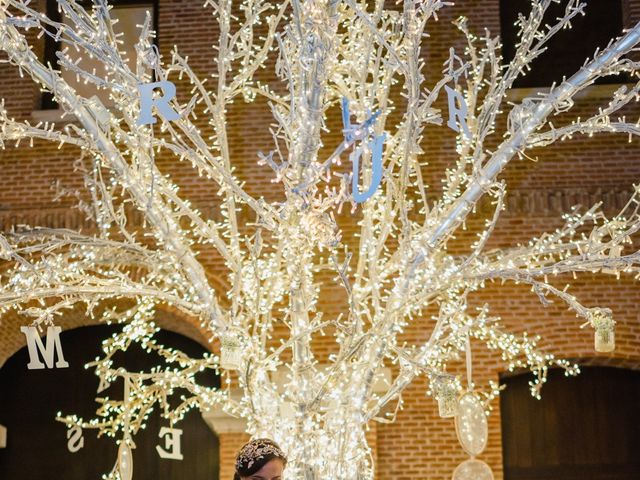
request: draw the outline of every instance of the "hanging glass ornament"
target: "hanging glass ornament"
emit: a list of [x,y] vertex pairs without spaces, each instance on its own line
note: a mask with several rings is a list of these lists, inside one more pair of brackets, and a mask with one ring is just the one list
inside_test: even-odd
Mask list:
[[240,370],[242,363],[242,343],[237,335],[230,334],[222,337],[221,340],[221,352],[220,367],[226,370]]
[[458,409],[458,386],[455,377],[444,377],[444,376],[437,379],[434,386],[435,395],[438,405],[439,416],[442,418],[451,418],[456,416]]
[[611,352],[615,349],[615,320],[614,320],[610,309],[600,308],[594,308],[589,311],[589,322],[595,331],[594,335],[594,345],[596,352],[606,353]]
[[457,437],[463,449],[471,456],[479,456],[484,450],[488,440],[488,424],[484,406],[476,394],[472,392],[468,392],[461,397],[458,403],[458,412],[455,420]]
[[120,480],[131,480],[133,476],[133,466],[132,451],[130,446],[127,441],[123,439],[120,444],[118,452],[118,472],[120,476]]
[[602,328],[596,329],[595,334],[595,350],[602,353],[611,352],[615,350],[615,330],[612,325],[612,327]]
[[452,480],[494,480],[493,472],[489,466],[484,462],[475,458],[471,458],[458,465],[453,474]]

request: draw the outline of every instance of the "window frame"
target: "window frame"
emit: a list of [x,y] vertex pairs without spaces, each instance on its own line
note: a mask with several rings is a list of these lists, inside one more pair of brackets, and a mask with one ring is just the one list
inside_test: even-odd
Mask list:
[[[515,90],[537,90],[550,88],[554,80],[549,81],[548,77],[555,76],[548,72],[553,69],[546,64],[536,66],[536,62],[541,59],[535,58],[532,63],[533,69],[518,77],[510,89]],[[500,34],[502,45],[502,67],[507,65],[514,59],[505,55],[505,46],[508,42],[515,41],[517,37],[516,27],[511,25],[514,16],[506,17],[506,13],[510,13],[514,11],[528,12],[528,10],[519,10],[514,4],[514,0],[498,0]],[[620,29],[615,35],[619,37],[628,26],[629,15],[628,0],[618,0],[614,8],[619,8]],[[630,83],[629,75],[621,74],[614,76],[609,76],[598,79],[594,84],[598,86],[617,85]],[[596,47],[594,46],[584,57],[579,59],[579,66],[574,70],[565,72],[567,79],[576,72],[586,58],[592,58]],[[551,54],[559,46],[559,37],[555,36],[548,45],[552,47]],[[549,50],[545,51],[540,58],[550,54]],[[562,59],[570,58],[570,55],[561,55]],[[508,32],[510,37],[507,41],[504,35]],[[598,46],[601,51],[607,44]],[[571,35],[575,38],[576,32],[572,30]],[[562,78],[555,78],[556,85]],[[589,14],[589,5],[587,5],[587,17]],[[593,21],[600,24],[595,17]],[[607,4],[612,0],[606,0]],[[562,35],[563,31],[558,33]],[[515,54],[515,45],[513,47]]]
[[[109,0],[109,4],[115,8],[122,7],[131,7],[149,5],[153,8],[152,18],[153,24],[153,28],[155,32],[154,45],[159,48],[159,0]],[[43,55],[43,63],[49,66],[55,70],[59,70],[59,65],[58,58],[56,54],[59,50],[59,43],[49,35],[45,35]],[[59,105],[55,100],[51,92],[46,91],[41,94],[39,101],[39,109],[46,111],[59,110]],[[58,22],[62,22],[62,17],[57,7],[58,0],[46,0],[45,7],[47,16],[53,21]],[[78,3],[86,7],[90,7],[94,4],[89,0],[85,0]]]

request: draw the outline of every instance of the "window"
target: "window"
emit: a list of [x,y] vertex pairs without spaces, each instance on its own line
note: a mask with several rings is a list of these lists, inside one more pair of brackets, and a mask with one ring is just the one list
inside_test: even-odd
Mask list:
[[[569,77],[579,69],[587,58],[592,58],[596,49],[606,47],[611,39],[619,37],[623,30],[623,8],[621,0],[586,0],[585,16],[578,15],[572,22],[572,28],[559,31],[548,44],[548,49],[531,63],[532,70],[514,82],[514,88],[543,87],[549,86],[554,82],[560,82],[564,76]],[[503,63],[507,66],[515,57],[515,47],[518,42],[518,30],[515,24],[519,14],[528,15],[531,10],[531,0],[500,0],[500,15],[503,49]],[[552,3],[545,16],[543,24],[551,24],[564,13],[567,0],[562,0],[558,3]],[[600,79],[595,83],[620,83],[627,80],[618,76],[610,76]]]
[[640,372],[614,368],[585,367],[577,377],[567,378],[561,370],[552,370],[542,392],[542,400],[538,401],[530,395],[528,382],[532,379],[530,373],[502,379],[508,388],[501,394],[501,415],[503,440],[504,480],[636,480],[640,478]]
[[[157,0],[110,0],[113,7],[110,13],[111,17],[118,20],[114,27],[115,33],[123,33],[121,39],[123,43],[121,48],[126,54],[130,67],[135,66],[135,47],[141,30],[137,26],[143,23],[147,12],[151,13],[156,33],[156,43],[157,41],[157,17],[158,13]],[[97,90],[94,85],[77,81],[75,73],[63,70],[62,75],[63,79],[76,89],[80,95],[86,98],[97,95],[105,106],[109,106],[108,92]],[[56,53],[59,49],[59,44],[52,38],[47,36],[45,42],[45,63],[50,63],[54,69],[60,69]],[[98,75],[104,72],[104,68],[100,62],[84,56],[79,65],[85,70],[91,72],[95,68]],[[47,15],[53,20],[60,22],[62,19],[57,7],[57,0],[47,0]],[[41,109],[54,109],[58,108],[52,94],[48,93],[42,95]],[[91,8],[89,1],[86,8]]]

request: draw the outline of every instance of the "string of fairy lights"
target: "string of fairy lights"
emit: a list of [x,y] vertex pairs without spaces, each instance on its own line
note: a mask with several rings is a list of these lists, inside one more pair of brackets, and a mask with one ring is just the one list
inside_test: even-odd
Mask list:
[[[601,76],[624,72],[637,81],[639,64],[627,57],[640,40],[638,25],[594,55],[575,75],[510,109],[507,92],[556,34],[584,12],[585,2],[568,0],[563,16],[548,23],[544,13],[555,0],[532,0],[532,12],[518,21],[519,40],[513,62],[503,67],[498,37],[476,35],[463,17],[455,23],[466,44],[463,51],[451,50],[440,79],[425,78],[422,47],[429,43],[428,26],[451,1],[410,0],[391,7],[381,0],[205,1],[218,28],[214,54],[215,72],[202,79],[176,47],[161,51],[155,46],[152,19],[148,14],[133,50],[126,53],[109,4],[98,0],[89,9],[74,0],[57,0],[63,21],[53,21],[27,0],[0,0],[0,46],[11,64],[53,96],[70,123],[30,123],[17,120],[0,104],[0,146],[6,148],[43,139],[76,150],[85,190],[60,190],[60,194],[73,197],[96,228],[92,234],[49,228],[21,227],[0,235],[0,256],[8,265],[0,284],[0,314],[16,311],[35,329],[52,325],[69,310],[82,305],[95,321],[123,324],[121,331],[103,342],[104,355],[88,365],[100,378],[102,391],[122,377],[125,387],[122,399],[103,397],[93,420],[59,414],[60,421],[114,437],[121,447],[110,478],[133,478],[133,438],[156,408],[174,426],[192,409],[219,409],[247,421],[247,433],[275,438],[288,454],[287,479],[372,479],[375,466],[365,432],[370,421],[391,422],[402,407],[402,393],[419,375],[427,378],[442,418],[453,418],[461,446],[471,458],[454,472],[455,480],[492,478],[490,467],[478,459],[487,444],[487,413],[501,386],[474,384],[472,346],[483,344],[503,359],[507,368],[532,370],[531,394],[538,397],[549,368],[558,366],[572,376],[579,368],[540,349],[535,335],[509,333],[486,305],[473,309],[469,299],[495,281],[529,285],[544,305],[557,298],[594,330],[595,350],[610,353],[615,347],[615,319],[607,306],[587,306],[557,282],[569,275],[591,272],[638,275],[639,254],[628,251],[639,225],[640,186],[618,216],[606,217],[599,205],[565,214],[562,227],[515,248],[488,251],[486,247],[505,205],[506,186],[498,177],[513,158],[526,158],[528,150],[583,135],[618,132],[633,137],[640,130],[619,112],[639,97],[640,84],[621,86],[594,117],[552,121],[558,115],[570,115],[574,97]],[[265,98],[273,115],[273,151],[257,153],[256,162],[273,170],[273,182],[282,192],[281,202],[252,197],[236,174],[229,137],[229,105],[235,101],[253,102]],[[445,128],[438,97],[449,96],[449,126],[457,130],[456,163],[445,173],[441,198],[430,202],[424,174],[424,128]],[[200,322],[201,330],[220,345],[219,353],[195,359],[155,341],[155,316],[166,306]],[[188,164],[219,196],[220,220],[209,218],[182,195],[177,182],[154,161],[162,156]],[[60,43],[58,66],[109,97],[109,108],[96,96],[84,99],[61,73],[40,61],[28,39],[50,36]],[[485,196],[495,209],[466,255],[449,253],[448,242]],[[113,358],[133,345],[160,356],[164,361],[149,372],[126,372]],[[214,249],[226,268],[227,292],[213,289],[201,257],[204,249]],[[342,289],[346,300],[338,316],[323,314],[320,289],[333,284]],[[358,213],[356,244],[346,239],[337,219],[343,210]],[[424,343],[407,344],[404,334],[418,321],[431,322]],[[337,105],[342,107],[343,138],[335,143],[326,121]],[[222,388],[199,386],[195,375],[208,370],[224,374]],[[260,68],[272,68],[282,88],[255,79]],[[144,102],[156,105],[154,124],[139,121]],[[334,346],[326,359],[313,349],[317,339]],[[80,56],[100,63],[104,70],[85,70]],[[394,376],[377,389],[384,367],[392,367]],[[239,211],[250,211],[256,221],[244,226]],[[154,82],[161,86],[166,100],[146,87]],[[466,380],[452,367],[465,359]],[[174,81],[181,94],[167,98]],[[507,115],[507,126],[501,130],[497,121]],[[135,214],[144,216],[143,224],[132,222]]]

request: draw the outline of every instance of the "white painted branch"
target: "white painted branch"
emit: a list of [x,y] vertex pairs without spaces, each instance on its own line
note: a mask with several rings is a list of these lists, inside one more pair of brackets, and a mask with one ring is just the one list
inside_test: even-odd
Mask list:
[[[202,302],[203,310],[209,313],[212,328],[222,330],[226,327],[223,313],[208,284],[204,269],[187,246],[177,237],[173,227],[153,208],[147,208],[149,201],[146,186],[137,184],[129,174],[129,167],[116,147],[102,130],[88,108],[73,95],[66,84],[52,71],[43,66],[38,60],[32,50],[28,48],[26,41],[14,27],[5,23],[4,30],[9,37],[18,47],[7,52],[13,60],[38,81],[57,94],[58,98],[74,108],[74,112],[78,119],[93,138],[107,162],[111,165],[138,205],[145,213],[146,218],[157,230],[166,246],[177,258]],[[6,20],[6,15],[0,9],[0,20]],[[157,204],[157,198],[152,202]]]
[[[528,120],[523,125],[521,129],[502,144],[476,178],[462,195],[452,206],[439,224],[428,237],[425,242],[427,248],[433,248],[447,238],[464,220],[473,207],[495,180],[500,173],[519,150],[525,147],[528,137],[543,125],[549,114],[559,105],[571,99],[577,90],[595,79],[604,68],[632,49],[640,40],[640,22],[591,62],[584,66],[574,75],[564,82],[543,100],[538,103]],[[424,258],[421,253],[420,260]]]

